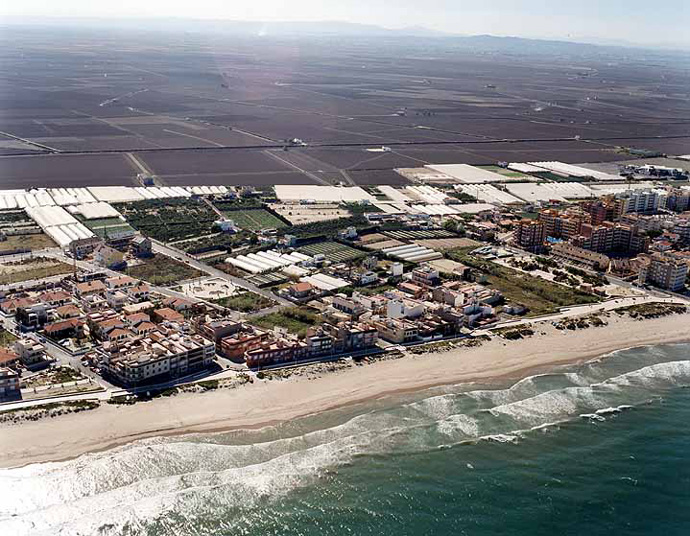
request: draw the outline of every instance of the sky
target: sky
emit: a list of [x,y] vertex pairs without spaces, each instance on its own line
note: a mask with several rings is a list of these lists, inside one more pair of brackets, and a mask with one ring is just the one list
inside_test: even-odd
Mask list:
[[662,45],[690,47],[690,0],[564,0],[355,0],[136,0],[118,0],[111,2],[88,0],[20,0],[0,3],[0,18],[10,21],[15,17],[74,17],[125,18],[158,17],[275,21],[341,21],[380,25],[389,28],[421,26],[450,33],[469,35],[485,34],[569,40],[587,42],[624,42],[632,44]]

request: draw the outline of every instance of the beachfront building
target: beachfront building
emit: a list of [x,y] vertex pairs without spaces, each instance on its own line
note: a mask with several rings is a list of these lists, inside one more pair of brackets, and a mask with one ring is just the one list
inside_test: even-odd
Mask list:
[[187,335],[175,332],[154,331],[144,337],[136,339],[127,339],[124,343],[106,342],[98,352],[105,375],[120,384],[129,387],[187,375],[210,366],[215,357],[215,344],[198,335]]
[[20,392],[19,374],[11,369],[3,366],[0,370],[0,398],[12,398],[18,396]]
[[236,362],[241,362],[245,360],[245,355],[249,352],[257,348],[264,342],[270,338],[268,332],[248,326],[243,326],[242,329],[220,339],[218,343],[218,352],[224,357]]
[[13,349],[18,355],[23,364],[27,366],[31,366],[43,362],[46,356],[45,347],[40,343],[31,339],[27,338],[25,339],[18,339],[14,344]]
[[247,351],[244,356],[248,367],[253,368],[281,364],[298,360],[307,356],[307,343],[297,340],[277,339],[279,340],[266,340],[261,342],[252,349]]
[[606,255],[575,246],[569,243],[561,242],[553,245],[551,249],[551,253],[554,258],[565,262],[583,266],[591,270],[606,271],[610,263],[610,258]]
[[670,291],[677,292],[683,289],[688,272],[688,266],[684,261],[676,259],[671,256],[662,254],[653,254],[647,263],[643,264],[639,274],[639,282],[642,284],[649,284]]
[[380,338],[391,343],[401,344],[413,342],[418,339],[419,329],[416,323],[402,319],[385,319],[378,321],[374,321],[372,324],[377,331]]

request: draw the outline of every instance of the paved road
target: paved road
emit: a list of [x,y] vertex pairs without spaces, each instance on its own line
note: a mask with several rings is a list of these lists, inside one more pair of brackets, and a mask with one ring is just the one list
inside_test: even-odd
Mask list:
[[283,306],[293,306],[294,304],[276,295],[271,292],[260,288],[239,277],[233,276],[197,260],[184,252],[155,240],[152,240],[153,248],[155,252],[164,254],[179,260],[187,262],[191,267],[215,277],[223,279],[245,289],[277,302]]

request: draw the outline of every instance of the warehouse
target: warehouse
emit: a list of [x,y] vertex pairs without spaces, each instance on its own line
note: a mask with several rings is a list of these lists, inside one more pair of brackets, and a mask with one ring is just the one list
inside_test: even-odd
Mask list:
[[477,184],[478,185],[459,185],[454,188],[459,191],[465,194],[473,197],[479,201],[492,204],[507,204],[522,203],[522,200],[508,193],[493,186]]
[[386,254],[395,257],[399,259],[411,262],[423,262],[438,259],[443,257],[443,255],[435,250],[414,244],[409,244],[388,248],[381,251]]
[[507,181],[509,178],[503,175],[466,164],[443,164],[439,165],[428,165],[424,167],[443,173],[452,177],[461,183],[468,184],[503,182]]
[[302,202],[323,203],[346,202],[346,203],[367,202],[373,202],[377,199],[360,187],[321,186],[317,185],[276,185],[275,190],[277,198],[284,202],[298,203]]
[[528,202],[548,201],[552,200],[559,201],[565,201],[568,199],[586,199],[594,196],[593,191],[587,186],[580,183],[572,182],[561,182],[559,183],[516,183],[506,185],[507,190],[513,195]]
[[620,176],[606,173],[586,168],[560,162],[552,161],[547,162],[530,162],[529,164],[531,165],[567,178],[568,177],[582,178],[584,179],[591,178],[597,181],[618,181],[622,180]]
[[61,247],[65,248],[69,246],[73,241],[88,238],[95,236],[93,232],[87,228],[63,208],[56,206],[44,206],[42,207],[30,207],[26,208],[27,215],[33,219],[43,230],[48,235]]

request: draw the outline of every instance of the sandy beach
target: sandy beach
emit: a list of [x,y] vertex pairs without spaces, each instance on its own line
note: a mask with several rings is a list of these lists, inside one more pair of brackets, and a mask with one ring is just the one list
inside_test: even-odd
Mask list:
[[690,315],[677,315],[642,321],[611,314],[607,326],[575,331],[560,331],[547,324],[535,324],[535,335],[524,340],[508,341],[496,337],[480,346],[381,361],[369,365],[352,367],[316,378],[298,376],[285,380],[258,381],[233,389],[220,389],[203,393],[188,393],[131,405],[103,405],[96,410],[0,427],[0,467],[13,467],[38,462],[62,460],[152,436],[217,431],[259,427],[367,400],[444,385],[477,381],[486,382],[519,378],[557,366],[579,363],[620,349],[646,345],[690,341]]

